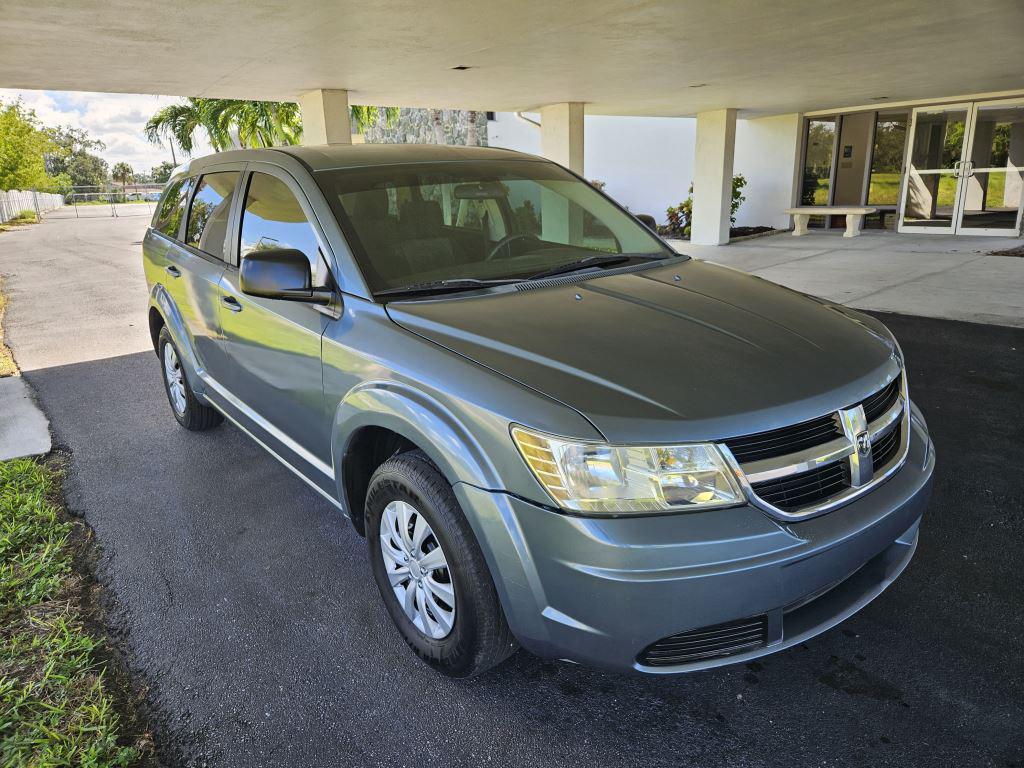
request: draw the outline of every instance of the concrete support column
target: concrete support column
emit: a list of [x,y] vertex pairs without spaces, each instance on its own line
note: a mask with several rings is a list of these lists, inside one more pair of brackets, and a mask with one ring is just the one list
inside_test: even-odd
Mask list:
[[566,167],[578,174],[582,175],[584,170],[584,105],[579,102],[567,102],[542,107],[540,111],[541,119],[541,151],[543,156]]
[[352,144],[350,118],[347,90],[337,89],[318,89],[301,94],[298,101],[301,113],[303,126],[302,144],[307,145],[338,144]]
[[729,239],[731,192],[734,158],[737,109],[730,108],[697,114],[693,189],[693,219],[691,225],[691,243],[715,245],[727,243]]
[[[542,155],[582,176],[584,168],[584,108],[581,102],[568,102],[541,107],[541,143]],[[544,188],[541,192],[541,235],[544,240],[557,243],[583,245],[582,211],[578,206],[570,204],[567,199],[554,191]]]

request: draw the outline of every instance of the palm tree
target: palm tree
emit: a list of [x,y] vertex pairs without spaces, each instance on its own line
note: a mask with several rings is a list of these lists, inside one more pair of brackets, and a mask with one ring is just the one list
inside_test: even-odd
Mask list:
[[[233,147],[256,148],[295,144],[301,139],[301,115],[297,104],[290,102],[275,102],[226,99],[190,98],[184,103],[171,105],[160,110],[150,118],[145,127],[146,136],[152,143],[161,144],[163,139],[169,139],[190,155],[194,147],[196,130],[204,129],[215,151],[222,151]],[[359,132],[383,115],[389,125],[393,123],[399,112],[398,108],[354,105],[349,107],[352,123]]]
[[430,111],[433,129],[435,143],[441,145],[446,144],[442,119],[443,114],[441,109],[431,109]]
[[479,146],[477,122],[478,118],[478,112],[470,109],[467,114],[466,146]]
[[115,164],[112,169],[111,176],[114,182],[122,184],[122,196],[126,200],[126,187],[129,182],[133,180],[134,174],[132,167],[126,162],[121,161]]

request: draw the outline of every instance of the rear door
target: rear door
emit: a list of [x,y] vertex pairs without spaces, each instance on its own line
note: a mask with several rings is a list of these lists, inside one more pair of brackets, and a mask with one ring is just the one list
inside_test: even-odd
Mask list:
[[232,203],[245,164],[226,164],[212,167],[190,179],[191,188],[187,208],[177,242],[169,249],[167,256],[170,267],[176,267],[179,274],[169,271],[174,288],[172,294],[182,314],[201,368],[200,375],[217,380],[223,376],[223,353],[220,343],[220,278],[225,268]]
[[220,293],[223,348],[227,363],[223,383],[232,397],[233,416],[242,418],[247,427],[311,479],[333,491],[330,458],[330,417],[325,414],[321,357],[321,337],[330,319],[310,304],[244,295],[239,288],[239,268],[249,253],[262,248],[293,248],[301,251],[309,258],[314,286],[327,285],[330,280],[326,263],[321,255],[320,234],[312,211],[296,181],[284,171],[270,164],[251,163],[248,169],[243,195],[238,206],[239,229],[236,260],[222,274]]
[[224,266],[222,261],[198,255],[195,250],[185,245],[186,227],[190,204],[199,181],[199,175],[183,178],[169,189],[154,224],[155,231],[159,232],[165,246],[162,255],[153,259],[157,278],[167,291],[181,320],[180,326],[172,320],[172,325],[179,326],[187,338],[177,340],[188,348],[184,354],[193,353],[199,375],[205,376],[218,351],[215,342],[219,327],[216,286]]

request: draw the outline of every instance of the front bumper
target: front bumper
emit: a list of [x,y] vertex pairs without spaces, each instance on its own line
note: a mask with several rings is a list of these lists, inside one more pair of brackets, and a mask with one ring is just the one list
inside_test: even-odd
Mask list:
[[[750,506],[701,513],[610,519],[574,517],[548,510],[520,498],[459,483],[454,488],[475,529],[489,563],[511,629],[524,647],[539,655],[614,669],[669,674],[738,662],[786,648],[830,628],[863,607],[892,583],[907,565],[916,547],[918,526],[929,499],[935,454],[925,423],[915,408],[912,413],[909,453],[903,468],[868,494],[827,514],[801,522],[783,523]],[[765,642],[752,650],[668,666],[651,666],[638,660],[644,649],[668,636],[757,616],[767,617]]]

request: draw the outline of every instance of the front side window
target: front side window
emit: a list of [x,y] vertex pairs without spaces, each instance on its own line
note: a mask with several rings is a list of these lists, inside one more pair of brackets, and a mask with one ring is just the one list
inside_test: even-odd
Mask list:
[[230,210],[235,188],[240,174],[236,171],[211,173],[203,175],[192,199],[186,231],[186,244],[198,249],[219,259],[226,259],[225,247]]
[[171,238],[178,239],[181,224],[189,196],[195,182],[195,178],[186,178],[178,181],[169,186],[165,193],[153,224],[154,228]]
[[242,259],[254,250],[286,248],[299,250],[305,254],[310,261],[312,273],[315,279],[318,274],[319,256],[319,247],[316,234],[294,194],[283,181],[271,175],[257,172],[252,174],[246,197],[241,229],[240,255]]
[[551,163],[526,160],[426,163],[324,171],[314,174],[348,239],[360,268],[372,292],[392,291],[438,281],[499,281],[525,279],[577,263],[619,265],[629,262],[676,256],[645,228],[590,185]]

